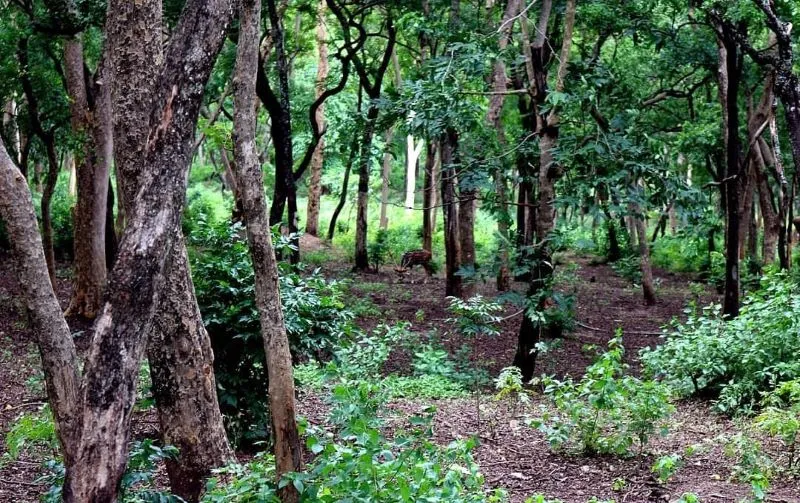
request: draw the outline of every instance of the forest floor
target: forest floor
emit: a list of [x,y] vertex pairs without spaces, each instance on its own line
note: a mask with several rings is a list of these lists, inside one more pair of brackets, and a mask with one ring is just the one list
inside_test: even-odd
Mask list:
[[[611,457],[582,457],[552,452],[541,432],[524,425],[523,415],[534,412],[544,400],[534,393],[530,404],[513,408],[493,400],[493,391],[488,389],[478,395],[452,400],[396,400],[389,404],[387,414],[399,421],[433,403],[437,409],[434,421],[435,439],[443,443],[476,435],[480,442],[474,453],[489,486],[507,489],[515,503],[537,492],[570,503],[584,503],[593,496],[628,503],[666,502],[676,500],[683,492],[695,492],[703,502],[735,502],[749,495],[749,485],[730,481],[733,461],[723,455],[724,443],[716,439],[739,430],[735,421],[714,413],[709,402],[679,401],[667,436],[654,439],[643,456],[627,459]],[[659,343],[660,327],[682,315],[690,296],[690,277],[656,270],[659,304],[650,308],[643,306],[640,290],[606,266],[585,258],[565,257],[563,262],[578,264],[568,288],[575,290],[577,328],[565,336],[563,344],[539,357],[537,372],[580,377],[592,358],[583,346],[590,344],[602,349],[618,327],[623,330],[627,361],[636,372],[638,350]],[[352,278],[355,301],[371,305],[369,313],[358,322],[365,328],[398,321],[411,321],[414,332],[425,333],[436,329],[444,346],[454,353],[465,344],[472,346],[470,357],[474,365],[484,367],[492,378],[513,361],[520,315],[509,308],[498,336],[467,339],[450,332],[442,274],[426,282],[422,271],[414,271],[402,279],[387,265],[381,273],[352,275],[344,262],[332,261],[322,267],[327,275]],[[0,438],[4,438],[21,413],[36,410],[45,399],[36,351],[15,282],[11,279],[9,258],[0,256]],[[0,446],[0,502],[34,502],[48,487],[39,481],[42,461],[53,455],[41,450],[4,463],[5,441]],[[707,446],[686,460],[669,483],[659,486],[651,472],[652,462],[661,455],[681,453],[690,446],[701,443]],[[324,395],[301,389],[298,410],[312,423],[325,422],[327,408]],[[800,484],[795,480],[776,480],[770,491],[768,502],[800,503]],[[386,372],[409,373],[411,357],[397,350],[387,364]],[[135,417],[137,432],[155,432],[152,413]],[[79,346],[86,346],[88,328],[75,323],[72,329]],[[57,292],[63,304],[68,300],[70,282],[60,278]],[[496,295],[493,284],[481,284],[477,291],[489,297]],[[710,291],[700,299],[704,304],[717,299]],[[768,444],[773,453],[778,447]]]

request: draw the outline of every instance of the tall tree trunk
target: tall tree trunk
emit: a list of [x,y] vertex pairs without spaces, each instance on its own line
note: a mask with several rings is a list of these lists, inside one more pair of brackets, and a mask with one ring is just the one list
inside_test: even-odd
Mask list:
[[[247,234],[255,276],[256,304],[259,314],[267,361],[270,413],[274,438],[277,477],[300,470],[302,462],[302,451],[295,417],[292,361],[283,318],[278,279],[278,273],[267,216],[262,174],[256,150],[256,70],[258,59],[260,0],[243,0],[240,6],[240,24],[234,82],[234,148],[236,160],[238,184],[241,188]],[[299,501],[299,494],[292,483],[278,490],[283,503]]]
[[[324,138],[321,138],[316,147],[311,162],[311,169],[308,192],[307,215],[305,232],[313,236],[318,236],[319,230],[319,215],[321,196],[321,179],[324,160],[324,153],[325,145]],[[327,41],[328,35],[325,20],[326,0],[319,0],[317,15],[316,40],[318,53],[315,94],[316,100],[323,94],[329,71]],[[324,102],[316,111],[316,121],[321,129],[325,129]]]
[[394,134],[394,128],[389,128],[385,133],[385,150],[382,161],[382,169],[381,178],[382,182],[381,191],[381,201],[379,227],[385,231],[388,227],[388,222],[387,209],[389,201],[389,185],[391,173],[392,159],[392,155],[391,151]]
[[3,196],[0,200],[0,218],[5,224],[11,242],[11,253],[15,263],[15,271],[30,318],[32,331],[38,344],[50,407],[53,412],[56,432],[62,451],[65,466],[69,469],[76,464],[78,427],[80,420],[80,377],[78,373],[78,360],[72,337],[63,315],[49,276],[30,191],[26,179],[14,164],[0,139],[0,192]]
[[41,205],[42,231],[42,238],[44,254],[48,272],[53,289],[56,287],[56,274],[55,259],[53,239],[53,230],[51,212],[51,204],[57,181],[60,169],[52,135],[47,135],[45,146],[48,162],[48,168],[45,185],[42,192]]
[[[190,0],[184,8],[181,18],[173,32],[163,68],[151,93],[153,105],[150,109],[142,160],[133,159],[141,167],[141,175],[128,187],[139,187],[120,244],[118,256],[109,280],[109,294],[96,322],[93,343],[86,361],[80,441],[76,463],[68,470],[64,488],[64,497],[67,502],[114,502],[125,467],[130,421],[136,390],[136,380],[156,308],[161,305],[165,263],[180,225],[196,124],[204,89],[223,41],[232,10],[227,0]],[[130,9],[143,7],[121,1],[121,5],[110,4],[107,24],[117,28],[114,45],[129,42],[139,29],[161,31],[161,26],[129,22]],[[114,66],[115,87],[129,78],[138,78],[119,69],[126,67],[118,62]],[[118,116],[120,108],[115,107],[118,122],[130,118]],[[141,67],[151,63],[134,57]],[[113,52],[121,51],[117,45]]]
[[[537,131],[540,137],[539,143],[538,206],[536,213],[536,244],[534,256],[534,263],[527,294],[529,298],[540,297],[538,308],[543,313],[551,299],[540,293],[549,288],[553,273],[552,249],[550,241],[555,225],[555,184],[562,174],[561,168],[556,161],[553,151],[557,146],[559,130],[558,107],[554,107],[545,115],[537,114]],[[528,381],[533,377],[537,350],[536,345],[541,337],[552,337],[560,334],[562,328],[549,323],[534,322],[527,314],[521,324],[518,339],[518,347],[513,364],[521,369],[523,380]],[[576,10],[576,0],[567,0],[561,50],[556,75],[554,92],[563,92],[572,41]],[[526,65],[529,69],[529,79],[533,94],[538,103],[544,103],[546,96],[546,85],[547,75],[539,63],[530,55],[526,53]],[[544,1],[537,31],[537,39],[546,34],[551,5],[549,0]],[[543,48],[543,40],[537,40],[535,47]]]
[[732,184],[726,182],[726,197],[727,217],[725,287],[723,313],[727,318],[735,318],[739,312],[740,281],[739,258],[740,227],[739,222],[740,217],[739,213],[740,185],[737,179],[740,173],[739,113],[738,98],[741,74],[741,59],[734,36],[729,29],[723,27],[722,39],[721,43],[724,57],[720,67],[725,73],[719,80],[725,83],[724,94],[724,115],[726,119],[726,171],[723,180],[732,180]]
[[[498,209],[498,233],[499,239],[498,256],[499,266],[496,281],[497,291],[506,291],[510,290],[509,246],[510,242],[509,235],[510,217],[508,213],[507,188],[507,183],[503,164],[499,164],[494,174],[496,194]],[[492,77],[492,86],[494,94],[489,98],[489,108],[487,114],[487,122],[495,129],[498,142],[501,148],[506,146],[507,142],[502,121],[502,111],[505,99],[507,75],[504,61],[501,56],[494,62]],[[513,30],[514,21],[520,8],[520,0],[508,0],[501,22],[498,48],[501,53],[506,50]]]
[[361,140],[358,169],[359,178],[358,183],[355,252],[355,261],[354,270],[365,271],[369,268],[369,262],[367,245],[368,233],[368,218],[369,184],[371,161],[371,152],[372,142],[379,113],[379,108],[373,100],[369,106]]
[[[179,231],[168,250],[168,256],[164,268],[165,285],[160,294],[161,302],[155,314],[147,346],[147,352],[163,443],[179,448],[179,457],[166,463],[172,492],[189,501],[196,501],[211,470],[233,460],[233,454],[228,444],[217,399],[211,345],[197,304],[184,241]],[[161,6],[159,0],[149,0],[136,4],[117,1],[109,5],[117,15],[107,24],[108,38],[114,45],[110,58],[111,67],[116,77],[113,82],[112,97],[114,106],[115,156],[120,192],[120,206],[129,217],[136,212],[137,190],[143,183],[146,151],[144,147],[151,126],[149,108],[157,82],[158,73],[163,62],[161,35]]]
[[436,189],[435,172],[437,152],[437,143],[430,141],[426,145],[426,158],[424,168],[423,203],[423,218],[422,245],[424,250],[432,252],[433,233],[435,232],[433,216],[435,211],[436,197]]
[[93,111],[90,107],[84,71],[83,46],[80,38],[72,38],[64,42],[64,63],[67,91],[70,98],[71,125],[73,133],[82,140],[82,144],[75,153],[77,168],[77,188],[78,196],[75,218],[75,255],[74,259],[75,275],[75,285],[67,312],[67,316],[79,316],[89,319],[95,318],[101,302],[106,279],[105,250],[105,223],[108,171],[110,160],[109,151],[106,144],[109,130],[104,119],[109,118],[108,86],[103,83]]
[[452,129],[448,129],[440,141],[442,167],[441,176],[442,207],[444,220],[444,236],[446,259],[446,295],[461,298],[463,294],[462,279],[457,273],[461,267],[461,240],[460,236],[458,195],[456,189],[458,183],[456,164],[457,160],[458,134]]
[[752,154],[759,199],[759,207],[763,220],[762,263],[768,265],[774,262],[777,245],[782,225],[780,219],[779,210],[774,203],[774,195],[767,174],[767,164],[774,166],[775,160],[769,146],[764,139],[758,139],[755,143]]

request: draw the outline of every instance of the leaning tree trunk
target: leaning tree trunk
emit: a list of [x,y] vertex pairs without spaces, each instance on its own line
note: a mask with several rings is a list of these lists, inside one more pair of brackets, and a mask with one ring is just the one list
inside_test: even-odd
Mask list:
[[440,146],[442,167],[441,178],[442,205],[444,220],[444,235],[446,259],[446,296],[463,297],[462,278],[457,274],[461,266],[461,241],[460,236],[458,195],[456,189],[458,183],[457,178],[456,161],[458,145],[458,134],[452,129],[448,129],[441,139]]
[[[83,393],[83,409],[77,458],[72,470],[68,470],[64,486],[64,499],[68,502],[114,502],[126,464],[131,415],[136,394],[136,381],[157,306],[161,305],[166,257],[180,226],[196,125],[205,86],[223,41],[232,12],[230,3],[225,0],[190,0],[184,8],[181,18],[172,34],[164,65],[154,90],[141,175],[136,181],[139,188],[122,237],[118,256],[109,280],[109,294],[96,322],[93,343],[86,360]],[[126,20],[129,11],[111,4],[107,22],[117,26],[121,35],[115,43],[128,42],[138,26]],[[114,69],[114,81],[123,83],[129,74]],[[148,28],[160,31],[160,24]]]
[[[324,160],[324,151],[325,145],[324,138],[320,138],[313,155],[311,162],[311,170],[309,183],[306,224],[305,232],[313,236],[318,236],[319,230],[319,215],[321,196],[321,179]],[[326,0],[319,0],[317,15],[316,40],[318,51],[318,57],[315,92],[316,100],[325,92],[327,76],[329,72],[327,40],[327,30],[325,22]],[[322,131],[325,127],[324,102],[316,109],[316,121]]]
[[[255,276],[256,304],[259,314],[267,361],[270,413],[273,428],[277,478],[300,469],[302,462],[302,450],[295,417],[292,361],[284,322],[279,289],[277,265],[271,241],[271,232],[267,217],[261,169],[256,150],[256,111],[255,92],[258,55],[260,8],[260,0],[243,0],[240,6],[240,23],[234,81],[234,147],[236,160],[238,184],[241,188],[247,234]],[[284,503],[298,501],[299,495],[293,484],[288,484],[278,491]]]
[[0,220],[4,221],[11,245],[11,252],[15,265],[15,272],[30,319],[32,332],[39,348],[49,402],[53,413],[56,432],[67,469],[71,470],[76,463],[78,426],[80,421],[80,377],[78,373],[78,360],[70,330],[66,323],[49,277],[36,217],[27,181],[8,155],[0,138],[0,192],[3,196],[0,200]]
[[73,134],[82,139],[82,145],[75,152],[77,168],[77,205],[75,216],[74,288],[67,312],[67,316],[79,316],[89,319],[95,318],[101,302],[106,280],[105,249],[105,220],[109,160],[104,136],[110,130],[101,123],[104,116],[102,109],[108,106],[108,85],[103,82],[94,110],[90,108],[84,68],[83,45],[79,38],[72,38],[64,42],[64,61],[65,79],[70,100],[71,125]]

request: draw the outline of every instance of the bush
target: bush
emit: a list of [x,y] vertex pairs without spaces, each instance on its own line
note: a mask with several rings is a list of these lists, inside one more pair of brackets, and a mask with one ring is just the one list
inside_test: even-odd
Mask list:
[[[376,384],[362,383],[356,386],[339,385],[333,391],[333,406],[329,428],[309,427],[305,430],[307,448],[316,456],[304,472],[287,475],[278,485],[293,484],[301,494],[301,501],[313,502],[368,501],[407,503],[425,501],[489,503],[507,501],[504,491],[488,491],[471,453],[476,444],[474,440],[455,441],[443,447],[433,441],[432,428],[433,409],[427,409],[423,415],[411,417],[407,428],[395,431],[390,439],[383,431],[384,420],[377,415],[386,402],[382,387]],[[246,467],[235,465],[218,472],[228,481],[212,480],[203,502],[277,502],[272,459],[261,457]]]
[[[193,245],[191,256],[198,301],[211,341],[215,356],[215,369],[221,409],[225,417],[229,435],[235,444],[248,444],[268,437],[268,410],[266,393],[267,377],[263,342],[255,300],[254,275],[246,242],[241,236],[243,232],[241,225],[213,224],[201,221],[190,241]],[[330,355],[334,346],[351,335],[354,313],[345,306],[345,283],[338,281],[328,281],[316,270],[304,275],[301,270],[281,264],[280,285],[285,323],[293,355],[296,360],[312,358],[321,360]]]
[[581,380],[576,383],[571,378],[561,381],[547,377],[543,379],[545,391],[555,408],[555,413],[545,408],[541,417],[533,420],[532,425],[544,433],[553,448],[569,448],[586,455],[604,454],[627,455],[633,454],[632,448],[638,443],[638,453],[642,452],[653,434],[657,431],[665,432],[665,428],[659,424],[675,410],[669,402],[669,393],[666,387],[654,381],[644,381],[629,375],[623,375],[628,366],[623,363],[624,350],[620,333],[608,344],[608,351],[604,353],[589,367]]
[[643,350],[642,360],[649,375],[658,375],[682,396],[697,395],[717,397],[716,407],[725,413],[750,412],[758,407],[762,393],[774,389],[782,383],[800,377],[800,299],[797,285],[781,274],[772,274],[763,280],[761,289],[748,295],[737,319],[727,321],[722,318],[720,305],[709,306],[698,315],[691,314],[685,324],[675,321],[669,331],[665,332],[663,344],[653,350]]

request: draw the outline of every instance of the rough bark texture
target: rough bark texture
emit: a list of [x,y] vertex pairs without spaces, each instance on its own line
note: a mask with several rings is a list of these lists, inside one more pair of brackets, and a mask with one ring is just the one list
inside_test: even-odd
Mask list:
[[[163,441],[179,448],[179,457],[166,464],[173,492],[190,502],[196,500],[211,469],[223,465],[234,457],[228,444],[217,400],[211,346],[196,300],[183,239],[179,234],[170,247],[164,270],[165,286],[149,338],[147,352]],[[149,124],[148,107],[141,104],[150,102],[162,60],[160,29],[161,21],[161,2],[150,0],[142,3],[112,2],[111,6],[118,14],[106,27],[116,42],[110,55],[111,67],[120,77],[114,80],[112,93],[115,113],[115,159],[121,185],[121,206],[129,216],[134,211],[136,192],[141,183]]]
[[67,314],[91,319],[95,318],[100,306],[106,279],[105,252],[105,223],[108,171],[110,161],[106,136],[111,130],[105,122],[110,116],[107,87],[102,85],[94,110],[90,105],[84,69],[83,45],[79,37],[64,41],[64,62],[65,80],[70,101],[70,120],[73,134],[82,141],[75,153],[77,168],[77,203],[75,215],[74,287]]
[[[240,5],[240,25],[234,81],[234,147],[239,185],[241,189],[248,240],[255,274],[256,301],[267,360],[270,411],[274,440],[277,477],[300,469],[302,451],[295,417],[292,361],[284,322],[279,289],[277,265],[271,241],[271,232],[267,217],[262,175],[255,144],[256,123],[255,92],[258,57],[260,0],[243,0]],[[293,484],[289,484],[279,492],[283,502],[297,502],[299,496]]]
[[[321,179],[324,160],[324,139],[320,139],[314,151],[311,162],[311,168],[308,193],[307,214],[305,232],[313,236],[318,236],[319,230],[319,214],[321,194]],[[319,0],[317,15],[316,40],[318,51],[318,57],[315,94],[317,100],[323,94],[327,77],[329,72],[327,40],[327,30],[325,20],[326,0]],[[324,103],[316,109],[316,121],[321,130],[325,128],[324,109]]]
[[379,113],[378,105],[370,102],[362,135],[358,163],[358,180],[355,248],[355,259],[354,270],[366,271],[369,267],[369,263],[367,243],[368,235],[368,218],[369,184],[370,175],[372,142]]
[[440,141],[442,169],[441,174],[442,207],[444,219],[444,236],[446,259],[446,296],[462,297],[462,279],[457,273],[461,266],[461,242],[459,230],[459,212],[458,195],[456,189],[458,183],[456,165],[458,142],[458,137],[455,131],[449,129]]
[[36,336],[47,386],[48,397],[54,416],[57,435],[62,449],[65,466],[71,467],[75,464],[77,441],[77,426],[80,419],[80,379],[76,352],[71,334],[63,316],[49,277],[30,192],[26,179],[13,163],[0,139],[0,192],[3,196],[0,200],[0,218],[5,224],[11,242],[11,253],[15,261],[15,271],[30,318],[32,331]]
[[[629,205],[629,210],[633,220],[638,244],[637,248],[640,258],[640,268],[642,276],[642,288],[644,300],[647,306],[655,305],[656,299],[650,256],[649,246],[647,239],[646,220],[642,209],[635,199]],[[638,191],[643,190],[640,182],[634,189]]]
[[[145,144],[143,170],[137,182],[139,188],[122,237],[118,257],[109,279],[109,295],[95,324],[95,334],[86,364],[80,443],[75,466],[68,471],[64,487],[64,499],[69,502],[99,502],[114,501],[125,466],[130,419],[135,396],[139,365],[153,321],[156,306],[160,305],[165,259],[180,225],[195,128],[205,85],[223,41],[225,29],[231,17],[230,4],[224,0],[193,0],[186,4],[181,18],[172,35],[163,69],[155,87],[148,123],[150,127]],[[109,10],[109,22],[119,22],[112,6]],[[133,27],[120,24],[122,31],[129,34]],[[115,80],[125,79],[125,75],[115,71]]]
[[[476,192],[474,189],[466,190],[460,190],[458,217],[459,233],[461,256],[461,267],[470,269],[474,271],[476,267],[475,258],[475,242],[474,233],[476,202]],[[475,278],[470,278],[470,281],[462,281],[462,290],[461,294],[462,298],[467,299],[475,295]]]

